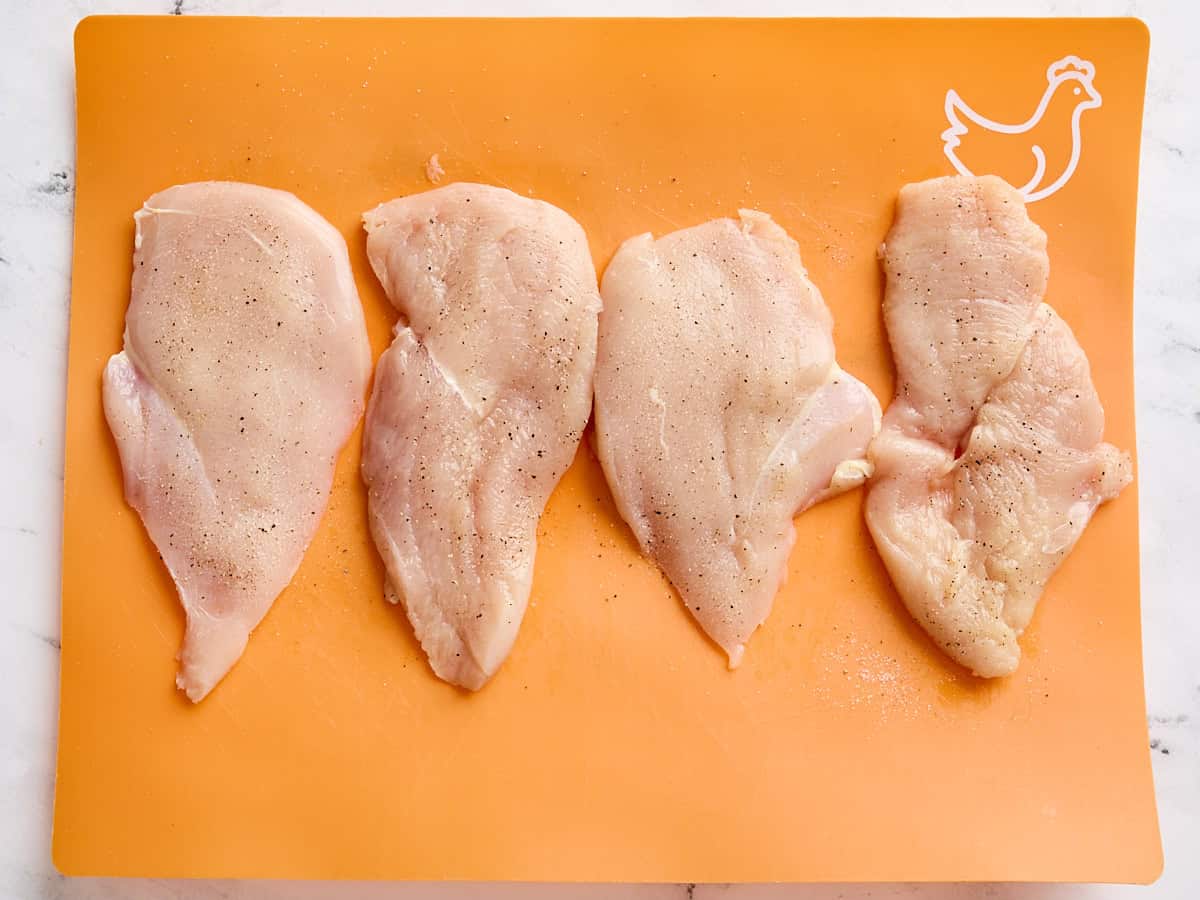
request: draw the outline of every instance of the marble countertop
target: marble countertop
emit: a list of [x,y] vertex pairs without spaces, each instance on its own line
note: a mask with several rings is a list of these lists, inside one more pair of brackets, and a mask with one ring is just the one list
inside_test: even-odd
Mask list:
[[[127,900],[281,898],[360,900],[401,897],[709,898],[847,897],[990,898],[1077,900],[1137,896],[1190,900],[1200,894],[1200,610],[1186,555],[1197,550],[1193,513],[1200,507],[1200,482],[1191,471],[1200,432],[1200,183],[1194,168],[1200,157],[1200,51],[1194,37],[1200,27],[1200,7],[1180,2],[1019,0],[1010,3],[925,0],[902,2],[754,0],[733,5],[715,0],[617,0],[598,5],[566,0],[446,0],[434,7],[409,0],[11,0],[0,7],[0,268],[0,383],[10,385],[0,406],[0,564],[8,586],[0,620],[0,900],[54,898]],[[64,382],[70,269],[74,160],[72,34],[76,21],[90,13],[365,15],[579,14],[598,11],[616,15],[720,14],[759,15],[1137,15],[1148,23],[1152,37],[1139,207],[1135,329],[1143,606],[1150,743],[1166,857],[1165,875],[1151,888],[1093,885],[890,885],[762,886],[414,885],[65,879],[54,871],[49,854],[56,735]]]

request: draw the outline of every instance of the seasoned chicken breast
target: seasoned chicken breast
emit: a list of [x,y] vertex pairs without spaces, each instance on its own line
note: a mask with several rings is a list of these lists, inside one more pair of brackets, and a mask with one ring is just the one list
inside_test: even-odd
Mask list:
[[1027,216],[1022,197],[1000,179],[949,177],[904,187],[882,255],[887,278],[884,312],[897,370],[896,395],[869,453],[875,467],[866,505],[867,523],[900,596],[914,617],[948,655],[980,676],[992,677],[1014,672],[1020,660],[1019,640],[1051,575],[1077,542],[1098,505],[1116,496],[1131,480],[1130,457],[1102,441],[1104,418],[1084,354],[1067,325],[1042,300],[1048,272],[1045,235]]
[[861,483],[870,470],[864,453],[879,424],[879,406],[869,389],[836,365],[830,311],[806,274],[796,243],[764,213],[743,210],[738,220],[720,219],[654,239],[645,233],[622,244],[604,275],[595,407],[598,454],[620,512],[646,554],[662,569],[705,632],[728,654],[731,667],[738,665],[751,634],[766,618],[783,579],[794,536],[792,517],[825,497]]
[[103,375],[104,410],[121,458],[127,500],[138,512],[177,586],[187,619],[177,684],[193,702],[201,700],[238,660],[250,634],[296,571],[327,504],[337,455],[361,415],[370,363],[367,336],[343,238],[331,225],[291,194],[249,184],[208,182],[176,186],[155,194],[137,214],[132,292],[122,351],[109,360]]
[[538,521],[553,489],[573,459],[589,415],[600,299],[585,234],[573,218],[554,206],[495,187],[460,183],[386,203],[364,215],[369,261],[400,316],[393,343],[379,361],[367,418],[362,473],[367,485],[371,533],[387,568],[389,599],[401,601],[435,673],[446,681],[474,690],[482,687],[508,656],[524,613],[531,588]]

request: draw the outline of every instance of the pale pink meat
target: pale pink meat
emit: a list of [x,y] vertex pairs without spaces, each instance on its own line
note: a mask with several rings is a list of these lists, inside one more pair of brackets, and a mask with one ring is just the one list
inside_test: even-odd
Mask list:
[[178,589],[187,619],[177,684],[193,702],[205,697],[241,656],[249,636],[293,576],[318,525],[329,496],[337,454],[361,416],[370,363],[365,326],[343,239],[333,227],[290,193],[247,184],[208,182],[174,186],[152,196],[137,214],[133,280],[122,352],[110,358],[103,375],[103,406],[121,458],[127,501],[140,515]]
[[477,691],[508,657],[526,608],[532,583],[537,523],[552,491],[574,458],[590,409],[600,297],[586,239],[581,227],[560,208],[495,187],[460,183],[385,203],[364,215],[369,261],[400,317],[392,345],[379,360],[367,418],[362,471],[368,490],[370,529],[387,570],[389,600],[402,602],[434,673],[448,682]]
[[869,472],[865,451],[879,424],[879,406],[870,390],[836,365],[830,312],[804,270],[796,243],[764,213],[743,210],[738,220],[720,219],[654,239],[645,233],[622,244],[604,274],[595,404],[597,451],[619,510],[645,554],[655,562],[679,592],[687,609],[736,666],[752,633],[766,618],[784,578],[794,539],[793,516],[826,497],[861,483]]
[[1102,441],[1104,414],[1090,377],[1087,359],[1068,326],[1042,300],[1048,273],[1045,234],[1028,218],[1022,196],[998,178],[948,177],[906,186],[900,193],[896,219],[881,253],[887,278],[884,312],[897,369],[896,395],[869,453],[876,468],[865,507],[869,528],[901,598],[916,620],[948,655],[980,676],[1001,676],[1015,671],[1020,659],[1019,637],[1028,625],[1048,580],[1076,543],[1098,505],[1115,497],[1132,479],[1129,455]]

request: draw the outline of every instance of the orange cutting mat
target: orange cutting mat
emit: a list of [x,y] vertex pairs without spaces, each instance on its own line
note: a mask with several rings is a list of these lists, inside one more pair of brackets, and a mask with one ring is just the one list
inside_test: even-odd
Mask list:
[[[341,459],[330,508],[297,576],[252,639],[243,660],[208,700],[193,708],[172,686],[183,620],[172,585],[136,515],[123,503],[117,455],[101,415],[100,372],[119,345],[130,280],[133,213],[150,193],[176,182],[232,178],[294,191],[346,235],[376,354],[388,344],[392,313],[366,263],[359,213],[386,199],[428,188],[423,164],[436,151],[449,179],[492,182],[560,204],[583,224],[601,270],[621,240],[755,207],[769,212],[794,235],[836,318],[840,362],[888,399],[893,375],[880,315],[881,279],[875,257],[901,184],[952,171],[941,145],[946,89],[955,88],[976,111],[1000,122],[1024,122],[1047,88],[1046,66],[1070,53],[1091,61],[1104,106],[1082,113],[1080,165],[1064,189],[1030,208],[1051,238],[1050,300],[1077,331],[1109,414],[1107,439],[1134,450],[1131,297],[1137,166],[1148,35],[1139,21],[429,21],[198,19],[88,18],[77,31],[78,177],[67,418],[61,716],[53,858],[66,874],[328,878],[731,881],[912,879],[1153,880],[1162,868],[1144,720],[1139,614],[1137,485],[1101,511],[1046,593],[1015,677],[985,684],[945,661],[903,611],[871,546],[856,491],[800,516],[789,581],[733,674],[620,523],[592,452],[584,446],[543,516],[532,601],[512,657],[485,691],[471,697],[432,677],[401,611],[383,602],[382,569],[367,535],[357,432]],[[979,138],[972,166],[1031,174],[1033,133]],[[1051,170],[1071,156],[1070,106],[1051,105],[1037,138]]]

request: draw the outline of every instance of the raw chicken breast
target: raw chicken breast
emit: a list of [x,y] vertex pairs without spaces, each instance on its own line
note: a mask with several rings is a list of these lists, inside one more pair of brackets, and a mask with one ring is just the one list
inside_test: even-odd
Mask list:
[[388,571],[388,599],[401,600],[434,672],[444,680],[477,691],[507,658],[524,613],[531,588],[538,520],[553,489],[574,458],[590,409],[600,297],[585,235],[573,218],[554,206],[490,186],[460,183],[386,203],[364,215],[369,259],[390,300],[401,313],[393,343],[380,359],[368,411],[362,472],[368,488],[370,530]]
[[907,186],[901,191],[896,220],[882,252],[887,281],[884,311],[898,371],[896,397],[870,450],[875,469],[866,507],[867,523],[901,597],[918,622],[952,658],[985,678],[1012,673],[1020,661],[1018,638],[1028,624],[1047,581],[1077,541],[1098,505],[1116,496],[1132,479],[1129,456],[1101,441],[1105,416],[1090,380],[1088,362],[1067,325],[1041,300],[1048,272],[1045,235],[1026,215],[1023,198],[1000,179],[949,177]]
[[251,632],[295,573],[327,503],[337,454],[360,418],[370,366],[367,336],[344,241],[333,227],[290,193],[247,184],[210,182],[174,186],[153,196],[135,216],[136,232],[131,302],[127,314],[123,351],[110,358],[103,376],[104,409],[121,457],[127,501],[137,510],[177,586],[187,619],[177,684],[192,701],[201,701],[239,659]]
[[596,380],[596,436],[599,457],[618,508],[644,552],[661,568],[697,621],[737,666],[752,632],[765,620],[784,578],[794,535],[792,517],[818,501],[862,482],[870,472],[864,454],[879,425],[879,405],[870,390],[835,364],[831,314],[806,274],[795,242],[765,214],[742,210],[739,221],[720,219],[654,239],[646,233],[622,244],[605,273]]

